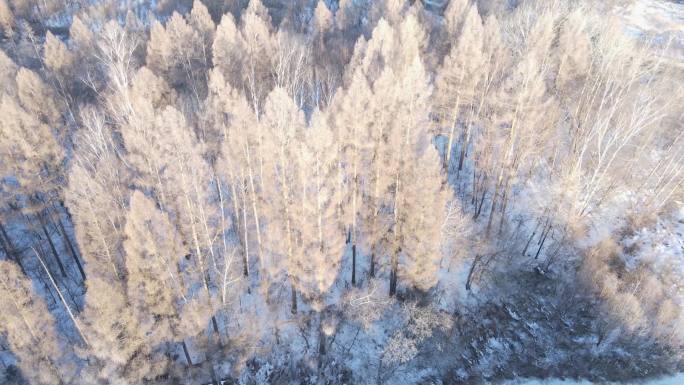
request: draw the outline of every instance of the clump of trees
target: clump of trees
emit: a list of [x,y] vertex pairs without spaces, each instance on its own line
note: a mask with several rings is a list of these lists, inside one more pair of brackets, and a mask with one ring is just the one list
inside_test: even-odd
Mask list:
[[600,300],[602,312],[594,328],[597,345],[608,344],[618,330],[676,350],[684,344],[684,296],[675,271],[661,268],[657,259],[641,259],[624,235],[638,221],[652,227],[670,219],[684,194],[684,156],[681,96],[665,92],[681,85],[681,70],[655,47],[624,35],[612,18],[584,2],[524,1],[512,9],[466,0],[452,0],[443,10],[404,0],[318,2],[204,1],[162,1],[149,10],[108,1],[67,3],[0,0],[0,117],[0,341],[7,345],[24,379],[36,384],[219,381],[228,362],[237,367],[299,339],[317,378],[329,377],[334,354],[349,354],[358,337],[345,347],[335,339],[345,324],[370,334],[374,325],[393,325],[375,359],[378,382],[389,380],[395,369],[412,361],[433,332],[447,334],[453,323],[444,306],[456,312],[464,295],[495,295],[502,273],[524,270],[580,278],[575,289]]

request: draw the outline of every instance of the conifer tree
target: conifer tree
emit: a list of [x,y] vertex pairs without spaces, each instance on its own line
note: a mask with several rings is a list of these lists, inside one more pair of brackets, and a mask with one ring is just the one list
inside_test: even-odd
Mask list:
[[[436,88],[435,97],[438,108],[442,108],[445,115],[446,121],[450,128],[444,155],[444,168],[449,171],[455,138],[455,133],[460,122],[463,127],[463,132],[461,136],[461,147],[458,165],[458,171],[462,170],[466,151],[469,144],[473,111],[475,107],[477,90],[481,83],[483,74],[482,67],[485,63],[483,44],[484,34],[482,22],[475,5],[471,5],[466,14],[461,33],[441,66],[436,81]],[[465,111],[465,118],[461,113]]]
[[64,346],[60,343],[54,318],[48,310],[44,300],[34,290],[30,279],[23,275],[18,266],[12,262],[0,260],[0,331],[7,336],[7,341],[12,351],[18,357],[18,364],[24,376],[33,383],[44,384],[60,384],[67,381],[71,377],[65,367],[60,363]]

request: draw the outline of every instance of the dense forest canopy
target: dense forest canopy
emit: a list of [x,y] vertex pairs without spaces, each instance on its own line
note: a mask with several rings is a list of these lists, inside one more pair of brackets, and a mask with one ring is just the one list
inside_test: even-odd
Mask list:
[[613,11],[625,2],[538,0],[503,1],[305,0],[184,0],[132,1],[0,0],[0,382],[15,384],[199,384],[226,380],[241,384],[475,384],[519,377],[580,377],[598,380],[627,380],[683,369],[684,361],[684,118],[681,63],[669,54],[673,42],[627,33]]

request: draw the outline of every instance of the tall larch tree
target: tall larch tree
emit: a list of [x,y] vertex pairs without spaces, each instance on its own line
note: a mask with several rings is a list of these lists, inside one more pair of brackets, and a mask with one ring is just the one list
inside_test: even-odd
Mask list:
[[450,167],[456,133],[459,123],[463,127],[461,138],[458,171],[462,171],[464,158],[469,144],[473,112],[475,108],[476,94],[482,80],[482,68],[485,62],[483,46],[484,32],[482,21],[475,5],[471,5],[466,15],[461,32],[451,50],[440,67],[436,81],[435,103],[441,111],[444,117],[444,122],[449,126],[446,146],[444,150],[444,166],[448,173]]
[[[153,200],[144,196],[143,192],[135,191],[132,196],[125,229],[127,238],[123,245],[126,255],[126,266],[128,274],[127,285],[127,294],[138,320],[148,325],[144,328],[153,332],[147,338],[155,344],[160,344],[166,341],[180,341],[188,366],[193,364],[185,338],[201,334],[202,326],[194,330],[185,330],[189,322],[184,322],[181,318],[185,314],[184,309],[192,307],[192,299],[188,299],[187,292],[180,266],[186,250],[177,231],[166,215],[158,210]],[[204,317],[205,324],[209,317]]]
[[299,217],[303,208],[297,197],[301,192],[301,175],[296,163],[299,156],[297,143],[304,135],[305,123],[303,113],[283,89],[275,88],[268,97],[262,121],[267,140],[265,147],[273,156],[265,166],[265,177],[263,181],[264,194],[267,198],[264,204],[267,230],[264,234],[264,245],[268,252],[269,273],[273,282],[289,281],[291,288],[291,312],[297,313],[297,271],[288,271],[288,267],[297,265],[297,250],[301,245],[301,240],[296,237],[295,219]]
[[23,274],[18,266],[12,262],[6,261],[0,261],[0,332],[6,335],[9,346],[18,359],[18,365],[24,377],[33,383],[40,384],[61,384],[71,380],[73,373],[69,374],[61,360],[65,355],[62,351],[65,347],[60,343],[58,333],[55,327],[55,319],[49,311],[42,297],[33,289],[31,280]]
[[85,334],[90,342],[88,347],[77,351],[78,355],[90,363],[81,374],[86,383],[96,383],[106,381],[113,384],[122,384],[152,380],[164,372],[167,358],[155,351],[145,336],[153,331],[140,322],[126,295],[125,282],[119,281],[111,282],[96,276],[88,278],[85,299],[85,306],[80,316]]
[[217,172],[227,186],[225,196],[230,198],[230,203],[225,199],[225,210],[232,209],[233,228],[238,236],[243,252],[243,274],[249,275],[250,248],[257,257],[259,269],[264,268],[260,215],[262,162],[263,156],[263,139],[259,136],[262,131],[258,127],[256,116],[242,93],[228,84],[219,71],[212,71],[210,86],[211,90],[210,101],[214,111],[219,111],[212,123],[222,140],[222,145],[216,166]]

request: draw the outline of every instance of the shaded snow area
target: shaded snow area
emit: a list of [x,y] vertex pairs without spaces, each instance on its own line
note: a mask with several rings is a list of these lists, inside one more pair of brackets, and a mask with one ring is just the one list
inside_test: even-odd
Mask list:
[[[593,385],[596,384],[588,381],[578,381],[568,380],[552,379],[550,380],[518,380],[505,383],[505,385]],[[684,374],[679,374],[669,377],[667,377],[640,382],[636,382],[635,384],[644,385],[680,385],[684,384]],[[619,385],[615,383],[601,383],[604,385]]]

